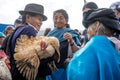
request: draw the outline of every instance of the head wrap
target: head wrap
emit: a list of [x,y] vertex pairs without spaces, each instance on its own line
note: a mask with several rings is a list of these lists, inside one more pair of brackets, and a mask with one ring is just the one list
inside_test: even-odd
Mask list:
[[90,11],[84,13],[84,17],[83,26],[84,24],[85,28],[88,28],[89,25],[97,21],[101,22],[104,26],[115,30],[120,31],[120,26],[119,22],[116,17],[113,10],[111,9],[103,8],[105,9],[101,8],[103,9],[98,9]]

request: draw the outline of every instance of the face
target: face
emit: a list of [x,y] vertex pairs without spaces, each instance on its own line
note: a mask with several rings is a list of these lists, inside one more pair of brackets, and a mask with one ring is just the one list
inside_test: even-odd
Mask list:
[[85,12],[91,10],[90,8],[84,8],[83,12]]
[[13,33],[14,29],[11,27],[13,26],[9,27],[8,27],[5,32],[5,33],[7,36]]
[[64,28],[66,26],[67,22],[67,21],[63,15],[62,13],[56,13],[53,18],[54,24],[55,27],[60,28]]
[[2,45],[4,38],[5,37],[0,37],[0,45]]
[[118,20],[120,17],[120,12],[116,10],[114,10],[116,17]]
[[30,16],[28,15],[26,19],[27,23],[29,23],[35,27],[37,31],[38,32],[42,24],[43,19],[42,16],[36,15],[38,16]]

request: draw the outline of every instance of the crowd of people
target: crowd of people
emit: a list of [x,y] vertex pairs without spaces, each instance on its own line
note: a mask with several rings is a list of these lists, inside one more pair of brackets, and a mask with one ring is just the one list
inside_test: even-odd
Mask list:
[[[78,31],[80,30],[73,30],[70,25],[69,22],[69,16],[66,10],[62,9],[55,10],[53,13],[53,17],[54,29],[48,28],[45,31],[43,35],[44,36],[48,37],[52,36],[57,38],[59,42],[60,46],[59,50],[60,52],[60,60],[59,62],[55,62],[55,64],[57,68],[56,70],[51,70],[51,69],[48,65],[52,60],[53,62],[53,56],[45,59],[40,60],[41,64],[38,66],[38,70],[37,77],[33,78],[36,80],[120,80],[120,2],[116,2],[112,4],[111,4],[110,8],[99,8],[96,3],[92,2],[89,2],[85,3],[82,10],[83,12],[83,18],[82,22],[85,29],[82,34]],[[47,16],[44,15],[44,6],[39,4],[31,3],[25,6],[24,10],[20,10],[19,13],[20,13],[20,17],[19,18],[15,20],[14,26],[7,26],[7,27],[4,32],[0,32],[0,51],[2,51],[0,54],[0,62],[4,57],[5,59],[4,61],[7,66],[9,65],[9,69],[10,73],[9,77],[6,76],[1,74],[6,70],[0,70],[0,80],[27,80],[25,76],[26,74],[20,72],[16,65],[16,62],[14,58],[16,44],[18,39],[23,35],[27,35],[29,38],[37,36],[38,32],[40,29],[43,22],[47,20]],[[45,41],[41,41],[40,43],[40,47],[42,51],[45,51],[48,46],[48,45]],[[4,52],[6,56],[1,56]],[[8,56],[7,58],[5,57]],[[26,64],[29,65],[31,64]]]

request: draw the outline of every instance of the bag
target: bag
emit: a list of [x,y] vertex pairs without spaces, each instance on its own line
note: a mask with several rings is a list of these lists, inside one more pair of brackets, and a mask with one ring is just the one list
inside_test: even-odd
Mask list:
[[5,51],[0,50],[0,80],[12,80],[10,70],[9,71],[10,68],[9,59],[5,53],[3,52]]
[[2,49],[1,51],[0,49],[0,61],[3,61],[3,58],[6,65],[9,70],[11,69],[10,64],[9,58]]

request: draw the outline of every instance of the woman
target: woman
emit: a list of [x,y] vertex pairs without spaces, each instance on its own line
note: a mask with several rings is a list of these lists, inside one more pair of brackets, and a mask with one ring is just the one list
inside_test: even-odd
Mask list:
[[[58,63],[56,63],[58,69],[52,73],[52,75],[48,77],[52,77],[50,78],[53,80],[67,80],[66,75],[66,65],[65,61],[69,56],[70,58],[72,54],[70,54],[75,51],[77,51],[75,50],[80,48],[77,46],[80,46],[80,38],[78,33],[74,30],[72,30],[68,24],[68,19],[69,21],[68,15],[66,11],[62,9],[60,9],[55,11],[54,10],[53,17],[54,25],[54,29],[50,32],[49,32],[47,36],[55,36],[57,39],[58,37],[58,39],[60,43],[60,62]],[[48,78],[48,80],[51,79],[49,78]],[[70,47],[69,45],[70,43]],[[72,48],[72,52],[71,51]]]
[[[26,5],[24,10],[19,11],[19,12],[22,16],[22,25],[16,28],[12,35],[10,37],[10,42],[8,46],[9,46],[10,53],[8,50],[7,52],[9,53],[6,53],[10,56],[11,70],[12,76],[12,80],[26,80],[26,78],[21,74],[20,73],[17,68],[15,62],[13,55],[14,55],[15,51],[14,51],[16,43],[16,40],[22,35],[27,35],[29,37],[33,36],[34,38],[37,34],[37,33],[39,30],[42,24],[42,22],[47,20],[47,18],[44,14],[44,7],[42,5],[33,3],[28,4]],[[41,61],[41,65],[39,66],[39,70],[37,76],[38,77],[34,80],[45,80],[45,76],[51,73],[50,69],[48,68],[47,63],[49,61],[51,61],[51,58],[48,58],[48,61],[42,60]],[[40,43],[42,44],[40,45],[42,50],[44,51],[46,49],[47,45],[44,41]]]
[[117,44],[120,44],[120,41],[112,35],[115,33],[113,32],[120,31],[120,27],[119,23],[115,17],[115,16],[114,12],[110,9],[96,9],[98,10],[93,10],[88,16],[87,14],[84,24],[87,29],[89,41],[82,49],[77,51],[69,64],[67,70],[67,76],[68,80],[120,80],[120,70],[119,66],[120,56],[120,46]]
[[5,35],[8,36],[13,33],[14,29],[14,27],[12,26],[7,26],[4,32]]

